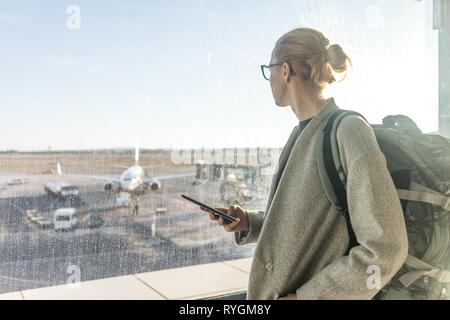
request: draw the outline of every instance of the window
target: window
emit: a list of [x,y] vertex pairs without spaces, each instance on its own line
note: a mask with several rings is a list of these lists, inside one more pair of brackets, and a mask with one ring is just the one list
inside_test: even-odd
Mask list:
[[[236,246],[232,234],[225,232],[196,207],[180,198],[181,192],[213,206],[222,207],[230,202],[251,209],[265,209],[272,175],[282,147],[298,120],[289,109],[275,106],[269,83],[261,77],[260,65],[269,63],[272,47],[282,34],[297,27],[308,26],[321,31],[333,43],[338,43],[352,60],[353,70],[343,82],[331,85],[324,94],[334,97],[339,106],[362,112],[370,122],[379,123],[387,114],[407,114],[426,132],[438,131],[438,32],[433,27],[433,0],[370,1],[342,0],[301,1],[297,0],[167,1],[57,1],[6,0],[0,2],[0,102],[1,110],[0,173],[0,293],[43,287],[66,283],[68,266],[79,266],[82,281],[248,257],[252,257],[256,245]],[[77,208],[76,227],[64,233],[55,231],[51,223],[56,210],[69,207]],[[65,191],[79,190],[80,202],[47,196],[44,186],[50,181],[72,184]],[[127,171],[125,181],[137,181],[133,186],[122,184],[119,177]],[[232,185],[228,179],[232,173],[238,183]],[[70,221],[68,216],[57,216],[57,221]],[[18,183],[18,177],[25,177],[28,183]],[[142,171],[132,169],[133,165],[143,167]],[[98,220],[94,228],[89,221]]]
[[69,221],[70,219],[70,217],[68,216],[57,216],[56,219],[56,221]]
[[78,191],[78,188],[75,186],[65,186],[60,189],[63,191],[69,192]]

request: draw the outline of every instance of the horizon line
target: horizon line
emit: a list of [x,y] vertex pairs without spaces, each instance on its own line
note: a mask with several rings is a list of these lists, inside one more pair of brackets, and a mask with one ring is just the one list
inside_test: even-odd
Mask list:
[[[126,151],[134,152],[135,148],[125,147],[114,147],[112,148],[86,149],[69,149],[63,150],[59,149],[51,150],[17,150],[13,149],[5,150],[0,150],[0,154],[17,153],[59,153],[82,152],[117,151]],[[224,147],[208,148],[204,147],[200,148],[140,148],[139,151],[166,151],[170,152],[174,150],[182,151],[187,150],[195,151],[206,150],[235,150],[258,149],[282,149],[282,147],[272,147],[266,146],[264,147]]]

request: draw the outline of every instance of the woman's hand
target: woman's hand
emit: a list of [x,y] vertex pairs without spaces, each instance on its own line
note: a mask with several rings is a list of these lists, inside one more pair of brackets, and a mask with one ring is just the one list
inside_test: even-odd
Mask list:
[[224,222],[223,218],[200,206],[200,209],[204,211],[209,213],[209,216],[212,221],[217,221],[219,225],[223,226],[224,230],[228,232],[249,231],[248,217],[243,209],[239,206],[232,205],[228,208],[214,208],[228,214],[232,216],[237,218],[237,220],[228,224]]

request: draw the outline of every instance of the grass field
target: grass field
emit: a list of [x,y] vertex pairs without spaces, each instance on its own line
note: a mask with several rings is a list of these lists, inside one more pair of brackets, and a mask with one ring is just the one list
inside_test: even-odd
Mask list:
[[[125,169],[113,167],[114,165],[131,166],[134,162],[134,153],[130,152],[117,153],[113,153],[54,153],[44,154],[22,153],[0,154],[0,172],[22,172],[28,174],[41,174],[46,173],[50,174],[56,172],[56,164],[59,162],[64,171],[72,173],[97,174],[117,173]],[[140,166],[158,165],[158,172],[162,169],[168,170],[177,168],[186,168],[192,166],[184,164],[179,165],[171,162],[171,152],[162,152],[158,153],[140,153],[139,162]]]

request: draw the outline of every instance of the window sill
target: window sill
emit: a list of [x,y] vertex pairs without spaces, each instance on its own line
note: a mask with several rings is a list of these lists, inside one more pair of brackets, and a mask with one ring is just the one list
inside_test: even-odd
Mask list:
[[0,300],[67,300],[126,300],[130,299],[135,300],[182,300],[211,299],[215,297],[219,299],[242,299],[247,288],[252,257],[243,259],[191,266],[108,278],[61,285],[0,294]]

